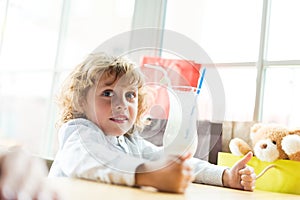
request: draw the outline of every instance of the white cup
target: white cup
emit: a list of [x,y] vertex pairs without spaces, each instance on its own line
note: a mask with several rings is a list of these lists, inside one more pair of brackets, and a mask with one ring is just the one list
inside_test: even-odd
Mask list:
[[177,155],[184,155],[188,153],[194,155],[197,149],[198,142],[197,127],[197,119],[198,115],[197,102],[197,97],[196,88],[187,86],[176,86],[168,90],[170,106],[169,111],[169,116],[164,135],[163,140],[164,150],[166,154]]

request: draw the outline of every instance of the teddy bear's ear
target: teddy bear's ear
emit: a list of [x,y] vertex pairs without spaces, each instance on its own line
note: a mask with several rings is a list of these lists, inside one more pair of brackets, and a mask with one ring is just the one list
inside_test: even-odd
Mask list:
[[290,130],[289,134],[295,134],[300,135],[300,129],[298,128],[296,129]]
[[253,139],[254,134],[261,128],[264,126],[262,123],[257,123],[253,125],[250,129],[250,138]]
[[258,123],[254,124],[251,128],[251,132],[257,132],[257,130],[261,128],[263,125],[262,123]]

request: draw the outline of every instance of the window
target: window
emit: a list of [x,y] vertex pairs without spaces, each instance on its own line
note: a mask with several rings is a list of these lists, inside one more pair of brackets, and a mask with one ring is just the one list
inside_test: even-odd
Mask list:
[[262,119],[266,121],[278,122],[292,127],[299,126],[299,114],[300,110],[299,99],[299,90],[300,84],[299,80],[300,62],[300,40],[299,36],[300,32],[300,27],[296,25],[299,23],[300,15],[298,9],[300,6],[300,2],[296,0],[289,0],[285,1],[274,0],[270,2],[270,12],[268,42],[267,41],[265,72],[265,91],[263,96]]
[[52,77],[55,60],[59,27],[59,22],[61,7],[61,1],[42,1],[32,0],[26,1],[13,0],[9,1],[2,1],[0,10],[3,10],[3,19],[1,28],[0,59],[0,132],[1,138],[12,139],[17,140],[21,143],[25,144],[30,150],[38,154],[42,153],[45,143],[47,124],[49,119],[48,112],[51,97]]
[[280,0],[274,0],[270,2],[270,13],[269,36],[268,42],[269,44],[267,50],[267,61],[277,61],[298,60],[299,62],[300,56],[300,26],[296,26],[299,23],[300,15],[299,11],[300,3],[298,0],[286,0],[288,1]]
[[0,1],[0,80],[0,138],[13,139],[25,145],[31,151],[36,154],[53,157],[56,149],[57,130],[55,124],[57,118],[56,107],[54,103],[55,94],[66,74],[88,54],[104,41],[121,32],[130,30],[134,8],[134,0],[115,0],[111,1],[99,0],[75,1],[63,0],[47,0],[43,1],[35,0],[12,0],[8,1]]
[[[225,110],[225,120],[244,121],[249,121],[256,119],[265,122],[274,122],[281,123],[286,125],[295,126],[298,118],[296,113],[300,111],[300,106],[295,102],[300,99],[296,91],[300,86],[297,76],[300,63],[300,40],[298,36],[300,33],[300,29],[297,25],[300,18],[298,10],[300,2],[296,0],[273,0],[258,1],[246,0],[242,1],[236,0],[189,0],[187,1],[168,1],[166,9],[166,13],[165,28],[171,30],[181,33],[192,39],[205,50],[218,70],[224,87],[226,101]],[[256,95],[256,78],[260,68],[262,72],[261,86],[262,90],[262,95]],[[262,108],[255,114],[255,102],[262,104]],[[257,65],[262,64],[261,68]]]
[[279,122],[291,126],[299,126],[300,117],[299,116],[300,106],[299,108],[300,96],[299,92],[300,86],[300,79],[299,81],[300,73],[300,65],[296,67],[285,66],[266,68],[266,80],[264,97],[263,112],[263,119],[267,120],[271,122]]
[[182,33],[203,48],[217,68],[223,83],[225,95],[225,120],[232,120],[243,121],[252,120],[255,100],[256,63],[259,52],[260,33],[262,6],[262,1],[256,1],[248,0],[244,1],[234,0],[189,0],[187,1],[168,1],[166,12],[165,28]]

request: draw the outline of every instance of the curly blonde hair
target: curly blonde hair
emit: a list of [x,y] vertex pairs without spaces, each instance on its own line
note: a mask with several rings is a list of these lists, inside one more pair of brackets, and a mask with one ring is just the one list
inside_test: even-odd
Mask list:
[[110,56],[104,53],[94,53],[96,54],[91,54],[80,64],[71,72],[64,82],[60,92],[57,98],[57,103],[60,109],[60,117],[57,124],[60,127],[64,123],[72,119],[81,118],[87,118],[81,106],[82,100],[86,98],[87,93],[91,87],[98,83],[99,79],[103,77],[110,77],[114,76],[116,80],[117,79],[124,75],[128,79],[129,83],[138,87],[138,109],[137,118],[135,124],[136,128],[144,128],[144,123],[142,117],[144,113],[147,109],[147,105],[145,96],[146,94],[144,87],[144,81],[142,73],[140,73],[135,64],[125,58],[119,57]]

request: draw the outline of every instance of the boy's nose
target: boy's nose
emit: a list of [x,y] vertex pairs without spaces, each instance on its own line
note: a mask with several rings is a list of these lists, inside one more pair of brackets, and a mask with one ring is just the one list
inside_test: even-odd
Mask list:
[[126,100],[125,98],[115,97],[112,102],[114,108],[117,109],[125,109],[126,107]]

